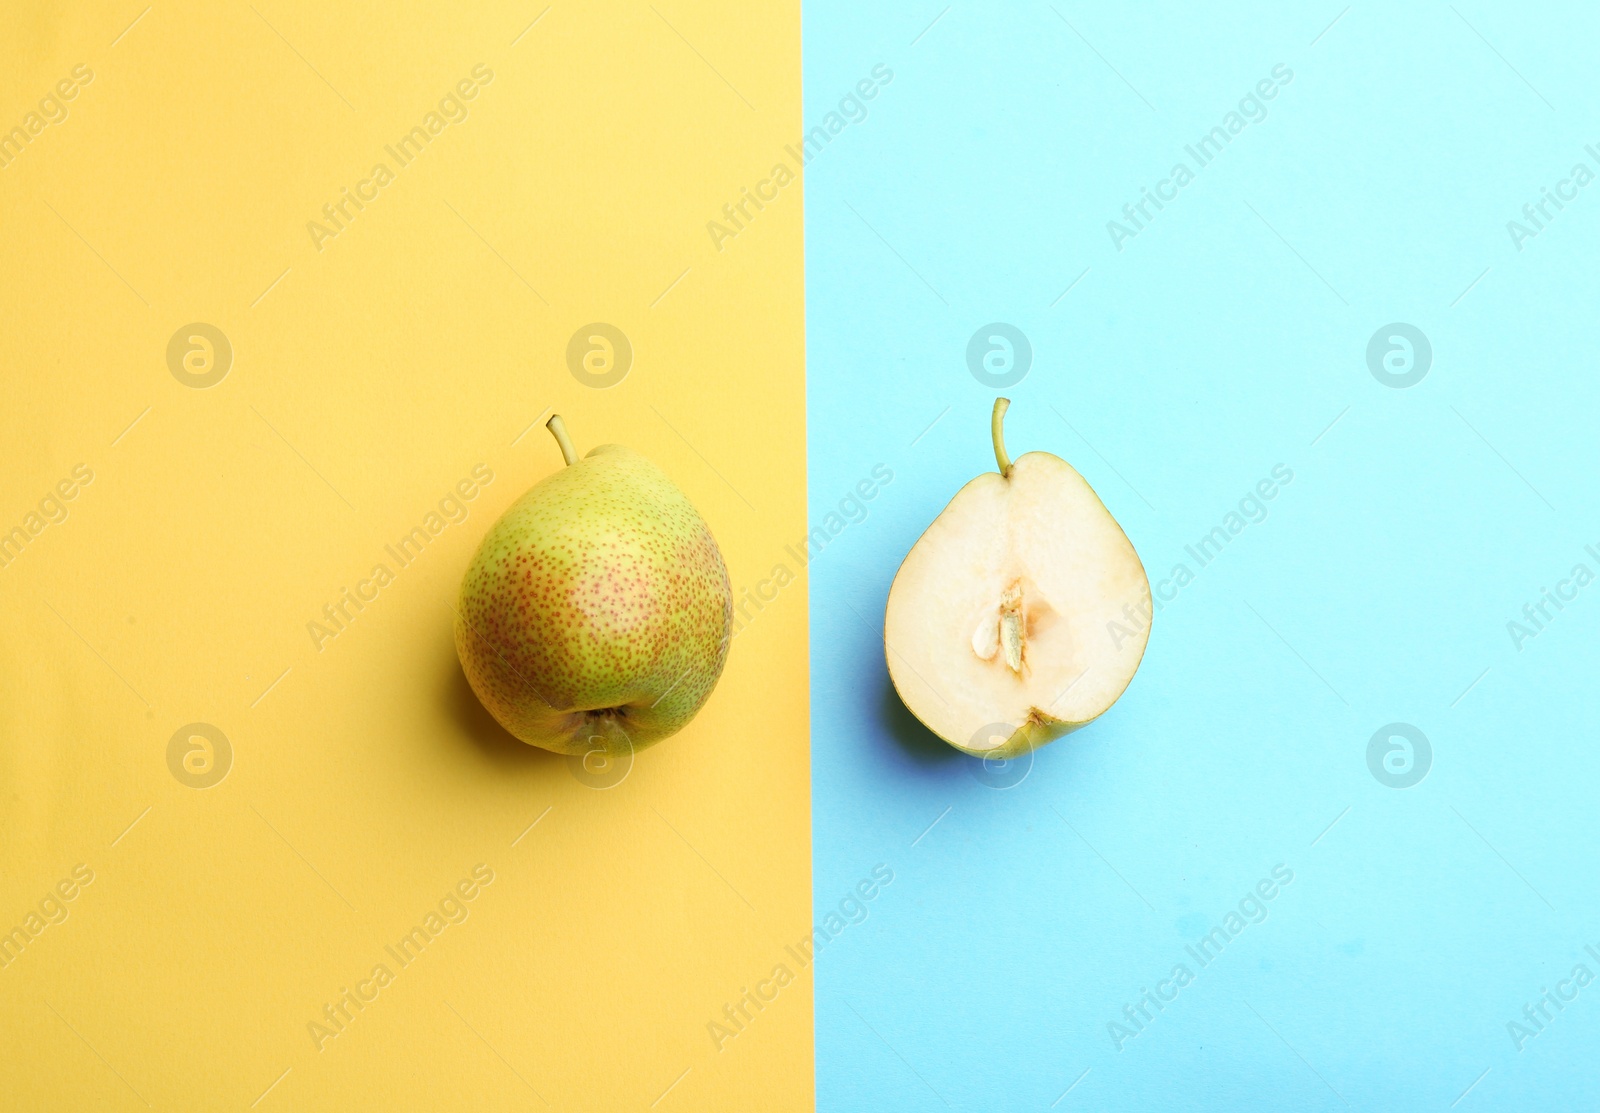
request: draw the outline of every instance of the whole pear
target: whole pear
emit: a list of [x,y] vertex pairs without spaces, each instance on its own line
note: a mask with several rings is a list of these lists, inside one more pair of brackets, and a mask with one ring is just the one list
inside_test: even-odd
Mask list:
[[558,414],[548,422],[567,464],[523,494],[488,531],[462,580],[454,639],[465,676],[483,705],[507,731],[529,744],[562,754],[632,753],[684,728],[707,700],[724,666],[731,636],[731,591],[725,564],[711,532],[689,500],[655,464],[621,445],[601,445],[580,460]]

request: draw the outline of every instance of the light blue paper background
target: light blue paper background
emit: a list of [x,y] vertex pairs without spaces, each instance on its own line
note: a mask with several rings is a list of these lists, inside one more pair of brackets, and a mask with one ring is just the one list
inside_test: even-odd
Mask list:
[[[811,562],[815,898],[819,922],[883,862],[895,876],[825,948],[817,966],[818,1107],[823,1110],[1505,1110],[1599,1107],[1600,982],[1587,987],[1519,1047],[1507,1025],[1600,947],[1594,723],[1600,584],[1590,585],[1519,649],[1506,625],[1600,546],[1594,487],[1600,181],[1586,187],[1518,250],[1506,226],[1581,161],[1600,173],[1595,11],[1575,5],[1226,5],[877,5],[810,0],[804,5],[806,126],[816,126],[881,61],[895,76],[806,168],[810,510],[816,526],[880,463],[895,475]],[[1138,677],[1109,714],[989,783],[905,713],[887,681],[881,638],[884,603],[899,560],[962,484],[993,464],[986,424],[995,393],[970,375],[964,354],[974,330],[996,320],[1021,328],[1034,352],[1006,423],[1012,454],[1044,448],[1074,463],[1120,519],[1157,586],[1181,560],[1197,575],[1160,613]],[[1279,62],[1295,75],[1252,123],[1119,252],[1106,224],[1157,182]],[[1367,366],[1368,339],[1392,321],[1415,325],[1433,346],[1427,375],[1408,389],[1381,385]],[[1368,769],[1369,738],[1395,721],[1415,725],[1433,748],[1427,776],[1412,788],[1388,788]],[[1203,570],[1185,552],[1281,462],[1294,480]],[[1205,969],[1186,952],[1281,862],[1295,877]],[[1196,977],[1120,1050],[1107,1025],[1181,962]]]

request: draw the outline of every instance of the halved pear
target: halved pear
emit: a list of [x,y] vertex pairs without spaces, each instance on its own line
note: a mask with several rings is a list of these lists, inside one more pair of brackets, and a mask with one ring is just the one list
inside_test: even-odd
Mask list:
[[885,616],[885,646],[890,677],[907,708],[940,738],[966,753],[993,758],[1015,757],[1089,723],[1107,710],[1127,688],[1144,654],[1152,612],[1148,579],[1132,543],[1086,481],[1066,461],[1046,452],[1029,452],[1012,463],[1004,447],[1002,423],[1009,400],[999,398],[990,425],[999,473],[984,473],[964,486],[911,549],[891,585]]

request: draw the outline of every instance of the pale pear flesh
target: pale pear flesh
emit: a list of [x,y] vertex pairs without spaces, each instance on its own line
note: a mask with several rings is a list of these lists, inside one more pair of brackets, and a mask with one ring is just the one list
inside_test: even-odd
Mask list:
[[943,740],[966,752],[991,758],[1014,757],[1092,721],[1108,709],[1128,686],[1143,656],[1150,629],[1151,604],[1147,577],[1131,542],[1087,482],[1067,462],[1046,452],[1029,452],[1000,472],[982,474],[962,488],[909,552],[891,587],[885,615],[886,658],[894,685],[909,710]]

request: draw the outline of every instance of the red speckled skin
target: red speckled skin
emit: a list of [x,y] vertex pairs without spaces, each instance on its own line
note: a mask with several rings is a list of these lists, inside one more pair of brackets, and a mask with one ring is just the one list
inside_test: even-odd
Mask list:
[[682,492],[648,459],[620,445],[604,445],[533,486],[489,529],[461,584],[455,640],[465,675],[482,703],[506,729],[524,742],[560,753],[583,754],[601,748],[615,752],[641,749],[683,728],[709,697],[725,662],[731,634],[731,590],[723,558],[706,524]]

